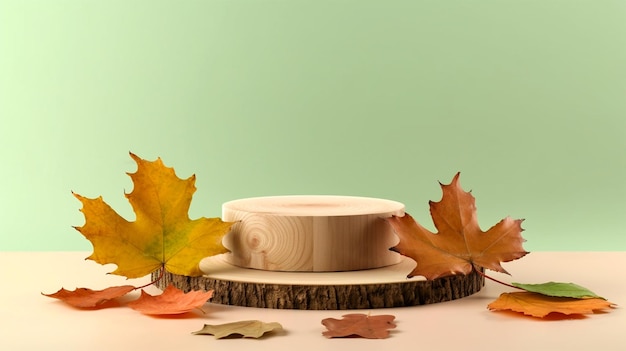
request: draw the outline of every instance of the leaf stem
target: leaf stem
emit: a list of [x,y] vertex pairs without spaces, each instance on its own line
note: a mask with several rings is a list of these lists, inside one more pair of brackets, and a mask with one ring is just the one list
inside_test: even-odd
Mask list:
[[487,275],[479,269],[478,270],[475,266],[475,270],[477,273],[485,278],[500,284],[508,287],[521,290],[525,290],[525,289],[518,287],[512,285],[501,281]]
[[154,280],[144,285],[137,287],[135,287],[135,291],[136,290],[142,289],[155,284],[161,280],[164,276],[165,271],[165,267],[162,265],[159,269],[159,273],[158,277]]

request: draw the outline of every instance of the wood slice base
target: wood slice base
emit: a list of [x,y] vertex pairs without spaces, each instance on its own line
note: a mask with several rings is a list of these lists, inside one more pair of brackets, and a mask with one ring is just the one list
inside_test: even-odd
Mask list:
[[197,290],[215,290],[211,303],[249,307],[283,309],[320,310],[337,310],[403,307],[436,303],[462,298],[478,292],[484,284],[484,278],[475,272],[466,276],[461,275],[446,277],[428,281],[420,277],[405,278],[414,265],[413,261],[404,257],[398,264],[381,268],[357,271],[320,273],[308,272],[276,272],[237,267],[228,263],[223,254],[202,260],[201,269],[208,275],[197,277],[191,277],[172,274],[167,272],[157,285],[161,290],[171,284],[184,291]]

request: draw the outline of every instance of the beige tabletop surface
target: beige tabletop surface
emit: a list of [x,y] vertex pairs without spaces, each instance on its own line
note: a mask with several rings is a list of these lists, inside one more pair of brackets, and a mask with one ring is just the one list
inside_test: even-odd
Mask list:
[[[534,252],[519,260],[503,264],[513,276],[491,273],[497,278],[508,282],[537,283],[552,281],[573,282],[588,288],[619,306],[609,312],[562,320],[541,320],[505,312],[489,312],[485,306],[502,293],[513,289],[488,281],[481,292],[459,300],[422,306],[372,310],[328,311],[274,310],[219,305],[208,303],[200,310],[174,318],[147,317],[125,306],[91,311],[78,310],[40,294],[54,292],[63,287],[67,289],[82,287],[97,289],[129,283],[139,285],[148,281],[148,277],[129,281],[122,277],[106,274],[114,269],[113,265],[103,266],[83,259],[90,254],[86,252],[0,252],[0,315],[2,319],[0,330],[0,350],[249,350],[253,351],[310,350],[395,350],[593,350],[601,351],[626,350],[626,316],[622,307],[626,304],[626,252]],[[320,320],[331,317],[338,318],[347,313],[392,314],[396,316],[397,327],[387,339],[373,340],[356,338],[328,339],[322,336],[324,329]],[[281,323],[285,331],[258,339],[215,339],[211,336],[191,335],[205,324],[218,324],[251,319]],[[156,293],[158,289],[151,287],[147,292]],[[131,299],[139,295],[133,291]]]

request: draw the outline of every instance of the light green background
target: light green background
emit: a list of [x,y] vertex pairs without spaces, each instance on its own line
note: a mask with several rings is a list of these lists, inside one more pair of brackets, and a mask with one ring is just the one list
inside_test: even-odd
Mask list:
[[528,250],[626,250],[626,153],[626,1],[577,0],[493,1],[447,0],[380,1],[270,0],[178,1],[0,0],[0,149],[1,165],[0,250],[89,250],[92,246],[70,226],[83,224],[79,203],[69,191],[92,197],[100,195],[124,217],[134,218],[122,192],[133,189],[127,173],[136,170],[128,151],[150,160],[159,156],[183,178],[196,173],[198,187],[190,213],[192,218],[221,216],[221,203],[243,197],[289,194],[339,194],[389,198],[405,203],[409,212],[431,229],[427,200],[440,200],[439,181],[446,183],[460,170],[462,185],[476,196],[479,219],[484,230],[506,215],[523,219]]

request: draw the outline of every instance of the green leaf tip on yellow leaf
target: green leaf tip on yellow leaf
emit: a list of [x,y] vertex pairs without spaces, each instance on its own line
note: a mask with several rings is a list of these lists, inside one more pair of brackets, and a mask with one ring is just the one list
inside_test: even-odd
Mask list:
[[115,212],[101,197],[92,199],[73,193],[83,206],[81,210],[85,217],[85,225],[75,228],[92,243],[94,251],[88,258],[102,264],[116,263],[117,269],[110,273],[133,278],[142,277],[162,267],[171,273],[190,276],[199,276],[203,274],[198,265],[202,258],[228,252],[221,244],[221,239],[230,229],[232,223],[224,222],[219,218],[202,218],[191,220],[188,215],[192,196],[196,189],[194,175],[186,179],[181,179],[176,176],[174,169],[164,165],[160,158],[155,161],[147,161],[131,153],[131,158],[138,164],[137,172],[127,173],[131,178],[134,187],[132,192],[125,194],[136,216],[135,222],[128,221]]
[[546,282],[548,283],[534,284],[510,283],[514,286],[525,290],[531,292],[537,293],[548,296],[577,298],[581,299],[584,298],[596,298],[605,299],[586,288],[573,283],[553,282]]
[[225,338],[229,336],[236,335],[246,338],[259,338],[270,332],[283,330],[282,325],[276,322],[267,323],[256,320],[247,320],[245,321],[241,321],[216,325],[205,324],[202,329],[194,332],[191,334],[198,335],[212,335],[217,339]]

